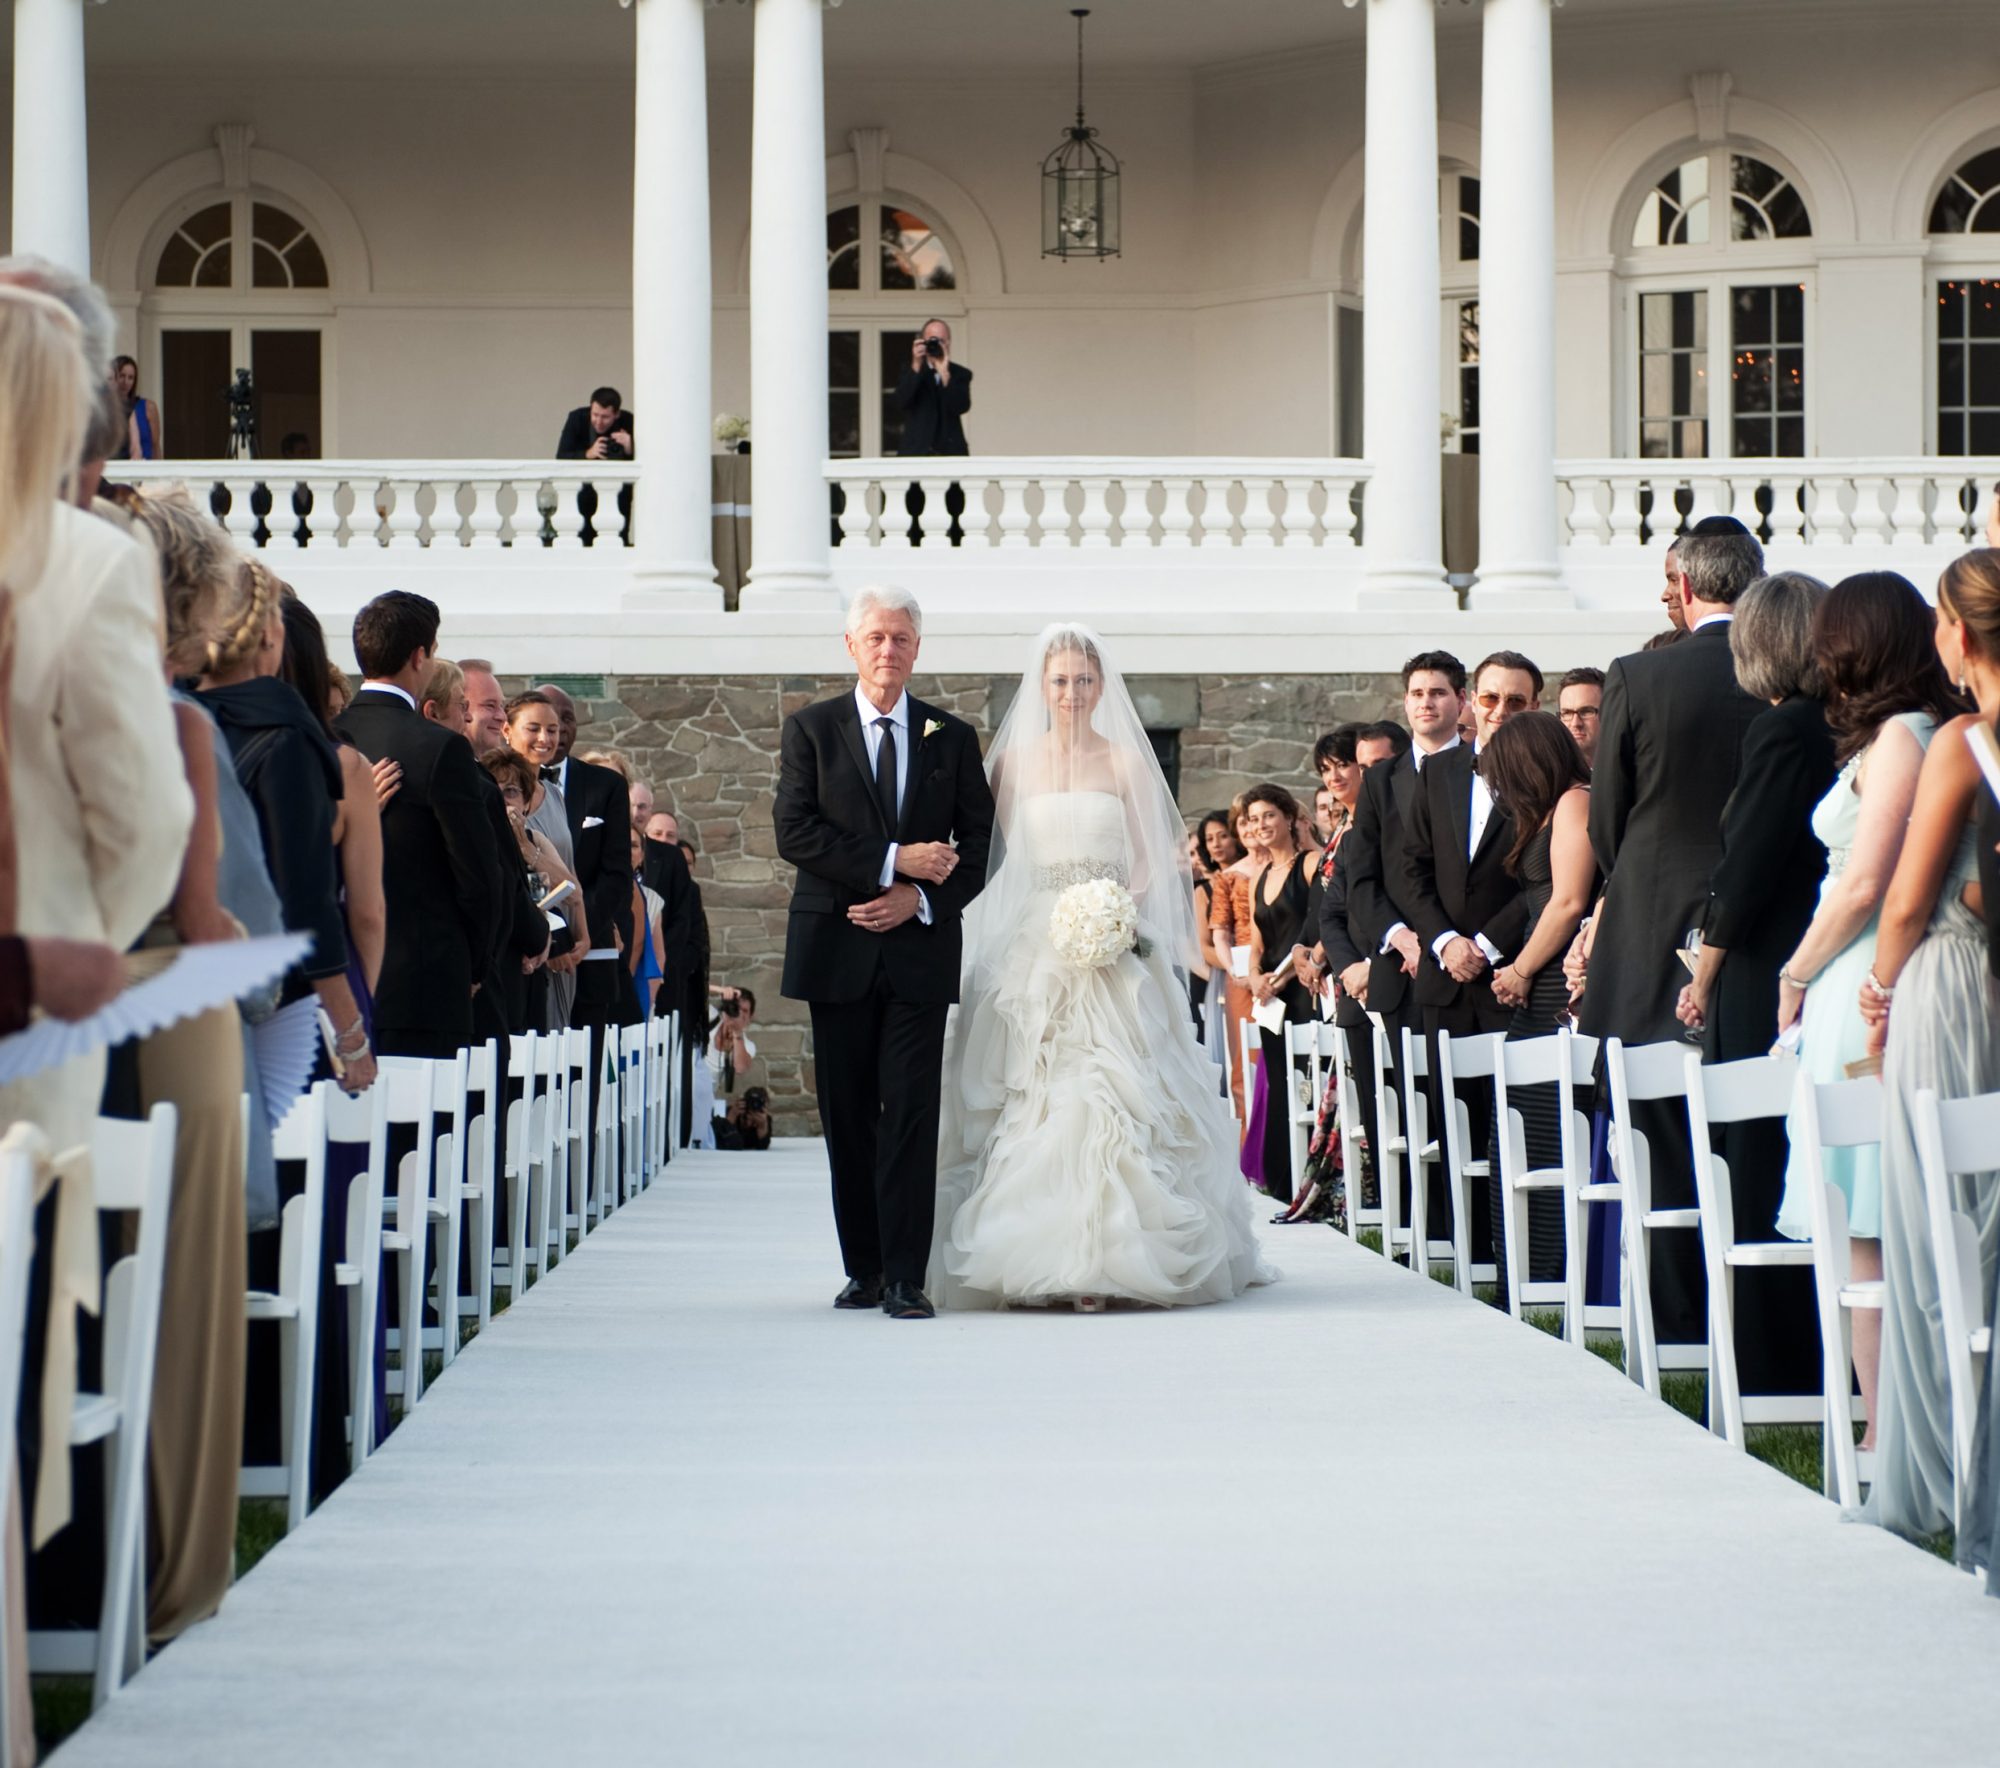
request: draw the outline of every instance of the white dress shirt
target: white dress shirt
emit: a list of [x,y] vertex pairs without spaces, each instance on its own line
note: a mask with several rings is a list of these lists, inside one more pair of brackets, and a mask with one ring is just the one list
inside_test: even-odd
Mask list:
[[[1490,787],[1476,767],[1471,780],[1470,827],[1467,857],[1469,862],[1477,854],[1495,804]],[[1502,962],[1501,955],[1483,934],[1474,934],[1474,942],[1493,967],[1498,968]],[[1442,964],[1444,948],[1454,939],[1460,937],[1456,930],[1449,930],[1433,942],[1433,954]],[[1475,744],[1475,759],[1479,749]]]
[[1691,633],[1697,633],[1712,625],[1731,622],[1733,618],[1733,611],[1725,611],[1705,617],[1689,629]]
[[400,697],[413,711],[419,710],[415,699],[408,691],[392,682],[374,679],[364,679],[361,685],[361,690],[375,691]]
[[[877,721],[886,717],[892,726],[895,739],[895,801],[898,822],[905,799],[909,777],[911,746],[909,724],[909,695],[904,690],[888,713],[881,712],[857,685],[854,696],[860,719],[871,781],[876,770],[883,734]],[[880,888],[887,890],[895,883],[900,844],[892,839],[888,845],[879,879]],[[928,926],[931,920],[929,901],[918,885],[919,921]]]

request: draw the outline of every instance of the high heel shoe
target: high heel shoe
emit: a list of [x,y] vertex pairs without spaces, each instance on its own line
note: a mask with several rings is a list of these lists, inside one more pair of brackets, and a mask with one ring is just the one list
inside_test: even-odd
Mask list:
[[1073,1310],[1079,1314],[1099,1314],[1105,1311],[1105,1298],[1094,1295],[1079,1295],[1072,1298]]

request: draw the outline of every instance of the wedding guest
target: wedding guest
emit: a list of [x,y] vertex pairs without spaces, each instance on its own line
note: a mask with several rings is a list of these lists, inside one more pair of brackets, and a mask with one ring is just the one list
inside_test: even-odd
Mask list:
[[1559,686],[1557,715],[1582,752],[1587,767],[1595,765],[1605,672],[1594,667],[1584,666],[1569,670],[1563,677]]
[[[1765,1055],[1778,1017],[1781,969],[1807,929],[1826,868],[1825,846],[1812,827],[1813,812],[1835,781],[1837,755],[1823,700],[1824,673],[1815,650],[1815,619],[1828,592],[1817,580],[1793,572],[1762,577],[1744,592],[1729,630],[1736,677],[1745,691],[1768,705],[1748,726],[1738,785],[1723,809],[1720,856],[1712,873],[1695,968],[1676,1009],[1682,1023],[1702,1034],[1705,1060],[1724,1062]],[[1782,1268],[1740,1270],[1733,1283],[1738,1373],[1745,1392],[1795,1394],[1818,1391],[1820,1364],[1810,1271]],[[1731,1176],[1735,1236],[1742,1241],[1769,1242],[1781,1228],[1780,1203],[1789,1150],[1787,1127],[1769,1118],[1729,1124],[1718,1135]]]
[[[1467,681],[1464,665],[1448,651],[1425,651],[1407,659],[1403,669],[1403,708],[1412,740],[1408,752],[1366,772],[1353,831],[1343,845],[1348,855],[1348,919],[1355,946],[1368,956],[1367,1008],[1383,1019],[1394,1064],[1405,1027],[1421,1033],[1421,1013],[1410,988],[1423,950],[1411,925],[1403,878],[1409,819],[1428,761],[1459,746],[1458,723],[1464,709]],[[1381,1125],[1371,1120],[1371,1146],[1382,1147]]]
[[[1840,773],[1812,811],[1812,830],[1830,858],[1813,917],[1779,972],[1774,1027],[1781,1036],[1796,1027],[1802,1065],[1817,1084],[1841,1081],[1866,1052],[1867,1036],[1857,994],[1874,960],[1878,912],[1903,848],[1924,755],[1939,724],[1955,715],[1958,704],[1937,658],[1932,611],[1914,586],[1894,573],[1867,573],[1846,579],[1827,594],[1815,612],[1814,641]],[[1846,1195],[1853,1277],[1866,1282],[1881,1278],[1882,1168],[1876,1148],[1826,1150],[1824,1169],[1790,1162],[1776,1228],[1791,1239],[1810,1239],[1812,1212],[1807,1187],[1829,1176]],[[1874,1447],[1881,1313],[1855,1309],[1852,1349],[1869,1424],[1864,1446]]]
[[469,714],[464,675],[459,665],[452,660],[440,657],[433,660],[417,697],[419,711],[426,719],[462,736],[469,736]]
[[693,1102],[695,1068],[696,1029],[705,1023],[712,945],[712,939],[699,884],[694,877],[698,854],[693,844],[683,839],[677,843],[689,873],[691,902],[688,926],[687,964],[682,1001],[683,1027],[682,1103],[680,1133],[683,1145],[687,1145],[694,1131]]
[[[1669,633],[1677,636],[1687,631],[1689,625],[1685,604],[1685,586],[1678,539],[1669,545],[1663,559],[1664,586],[1659,598],[1669,621]],[[1648,645],[1674,642],[1672,637],[1661,635]]]
[[557,709],[544,691],[530,690],[509,700],[506,710],[507,746],[537,770],[521,815],[525,827],[547,845],[562,867],[562,877],[577,880],[577,887],[554,911],[564,922],[568,936],[548,961],[547,1019],[540,1029],[558,1031],[573,1025],[579,968],[592,943],[590,905],[576,868],[572,822],[557,782],[561,726]]
[[1201,956],[1201,970],[1205,980],[1197,1013],[1200,1037],[1210,1048],[1210,1057],[1227,1071],[1230,1067],[1226,1036],[1220,1033],[1226,1022],[1225,992],[1228,973],[1216,961],[1212,930],[1219,875],[1243,856],[1225,813],[1218,810],[1205,813],[1194,832],[1198,861],[1194,868],[1197,936],[1206,941]]
[[634,830],[642,835],[647,824],[655,813],[655,800],[653,790],[647,782],[634,778],[629,781],[628,796]]
[[164,428],[158,404],[137,391],[138,365],[132,356],[120,354],[111,359],[112,384],[125,421],[120,444],[108,458],[123,460],[157,460],[164,456]]
[[0,285],[13,286],[52,297],[65,307],[79,328],[84,361],[91,378],[85,397],[88,407],[73,473],[63,495],[79,509],[110,518],[112,505],[98,497],[105,462],[127,435],[126,413],[108,375],[117,322],[102,291],[85,276],[31,253],[0,258]]
[[490,662],[484,659],[460,658],[458,664],[464,682],[467,706],[467,737],[476,755],[483,758],[494,749],[505,747],[505,697]]
[[[149,1440],[149,1560],[147,1630],[151,1643],[162,1644],[216,1611],[232,1581],[246,1390],[247,1229],[276,1219],[277,1179],[265,1115],[241,1110],[243,1093],[261,1094],[241,1012],[232,1004],[164,1028],[141,1041],[132,1055],[138,1114],[166,1102],[176,1109],[174,1171]],[[176,691],[174,711],[196,815],[173,899],[142,939],[147,946],[190,945],[281,932],[281,908],[266,867],[260,830],[221,731],[193,697]],[[230,606],[245,566],[224,530],[181,491],[138,498],[133,533],[155,547],[161,567],[170,676],[197,676],[207,667],[219,613]],[[262,1015],[275,1007],[275,988],[251,1003]],[[246,1220],[249,1194],[266,1221]]]
[[[81,330],[68,310],[48,295],[0,283],[0,429],[0,582],[11,587],[13,631],[7,766],[14,828],[32,835],[20,840],[12,932],[31,940],[54,937],[128,948],[172,893],[194,815],[162,669],[160,604],[155,563],[131,539],[59,498],[77,463],[91,397],[102,372],[85,364]],[[24,1083],[0,1087],[0,1124],[32,1117],[60,1148],[85,1140],[103,1089],[104,1059],[100,1052]]]
[[[631,964],[633,986],[642,1016],[649,1019],[654,1015],[656,997],[664,975],[660,915],[665,903],[659,892],[643,883],[634,885],[639,900],[635,905],[635,924],[643,931]],[[635,826],[630,832],[635,877],[642,873],[644,865],[644,836]]]
[[1223,979],[1229,1043],[1228,1063],[1235,1114],[1244,1139],[1244,1159],[1253,1163],[1261,1159],[1261,1138],[1253,1142],[1249,1135],[1255,1101],[1255,1078],[1243,1073],[1242,1028],[1249,1018],[1251,999],[1246,979],[1237,972],[1235,951],[1249,951],[1252,931],[1252,908],[1248,887],[1267,859],[1255,830],[1250,825],[1246,799],[1240,794],[1228,807],[1227,820],[1241,855],[1214,876],[1211,907],[1210,938]]
[[[2000,989],[1987,966],[1973,821],[1981,777],[1964,735],[1976,722],[2000,715],[2000,550],[1980,548],[1946,566],[1937,591],[1937,649],[1946,674],[1969,687],[1979,708],[1943,724],[1925,754],[1909,828],[1882,906],[1872,968],[1861,984],[1860,1003],[1871,1027],[1870,1050],[1884,1053],[1885,1126],[1882,1147],[1882,1261],[1885,1286],[1877,1409],[1875,1477],[1866,1508],[1875,1521],[1913,1539],[1933,1537],[1955,1520],[1951,1398],[1939,1322],[1936,1262],[1954,1249],[1934,1247],[1911,1127],[1911,1105],[1919,1089],[1953,1100],[2000,1090]],[[1989,1285],[2000,1257],[2000,1152],[1993,1170],[1953,1182],[1956,1205],[1974,1224],[1980,1281]],[[1991,1565],[1998,1489],[1990,1449],[1964,1502],[1963,1557]]]
[[[1709,518],[1677,541],[1677,577],[1690,630],[1678,644],[1618,658],[1607,671],[1591,800],[1591,840],[1606,885],[1588,944],[1589,971],[1581,1015],[1584,1033],[1633,1045],[1674,1040],[1683,1033],[1676,1012],[1685,973],[1676,955],[1705,909],[1726,803],[1739,777],[1742,745],[1751,722],[1765,708],[1737,683],[1728,632],[1736,600],[1763,571],[1763,555],[1754,537],[1730,518]],[[1653,1235],[1651,1278],[1657,1339],[1671,1345],[1706,1341],[1705,1286],[1697,1236],[1690,1230],[1662,1229]],[[1693,1206],[1693,1179],[1685,1112],[1677,1100],[1634,1104],[1634,1127],[1648,1142],[1653,1206],[1664,1209]]]
[[[575,901],[574,875],[549,839],[527,823],[528,808],[542,789],[534,763],[505,746],[485,752],[480,763],[497,785],[513,844],[510,873],[518,872],[535,901],[565,882],[573,888],[565,904]],[[537,961],[524,958],[500,976],[500,992],[510,1035],[550,1029],[549,992],[557,940],[546,942],[553,956]],[[563,938],[562,950],[570,949],[568,937]]]
[[387,919],[385,964],[375,1005],[377,1038],[384,1054],[448,1058],[473,1040],[473,993],[483,980],[505,904],[478,768],[463,737],[421,717],[415,696],[424,685],[436,654],[439,617],[435,603],[405,591],[390,591],[365,604],[354,621],[353,644],[365,678],[336,728],[371,761],[392,757],[402,768],[401,788],[383,811],[384,885]]
[[[1505,1030],[1513,1009],[1493,992],[1494,971],[1517,951],[1527,922],[1521,882],[1505,866],[1516,831],[1477,763],[1478,749],[1462,745],[1428,764],[1410,810],[1399,883],[1422,948],[1413,986],[1427,1044],[1432,1124],[1441,1126],[1451,1103],[1443,1094],[1438,1038]],[[1482,660],[1473,673],[1471,704],[1482,744],[1513,719],[1538,710],[1545,681],[1538,666],[1520,652],[1499,651]],[[1474,1263],[1492,1262],[1497,1225],[1490,1214],[1491,1193],[1474,1189],[1464,1236]],[[1469,1081],[1455,1091],[1467,1114],[1471,1147],[1485,1149],[1492,1138],[1492,1087]],[[1441,1162],[1436,1163],[1432,1222],[1450,1220],[1450,1193]]]
[[[1320,858],[1318,848],[1300,846],[1297,835],[1301,812],[1297,800],[1281,786],[1264,782],[1244,794],[1245,817],[1265,858],[1251,885],[1252,925],[1249,991],[1258,1007],[1281,1002],[1284,1024],[1305,1023],[1312,1015],[1312,989],[1306,980],[1293,972],[1292,956],[1303,934],[1314,869]],[[1292,1200],[1290,1101],[1294,1075],[1283,1032],[1259,1023],[1266,1105],[1263,1130],[1262,1190],[1289,1206]]]
[[[1519,882],[1526,931],[1517,954],[1494,970],[1491,987],[1496,1001],[1511,1013],[1504,1030],[1509,1040],[1552,1036],[1568,1016],[1568,989],[1560,962],[1596,892],[1597,870],[1588,835],[1590,772],[1580,745],[1562,719],[1532,710],[1502,723],[1482,745],[1479,768],[1511,833],[1502,869]],[[1514,1250],[1514,1263],[1528,1282],[1556,1282],[1566,1274],[1565,1199],[1558,1189],[1538,1189],[1525,1194],[1526,1245]],[[1552,1084],[1509,1089],[1509,1106],[1522,1117],[1525,1163],[1530,1170],[1558,1167],[1562,1159],[1559,1092]],[[1496,1123],[1487,1147],[1491,1170],[1487,1186],[1496,1252],[1516,1224],[1504,1208]],[[1503,1301],[1508,1293],[1506,1264],[1502,1261],[1497,1286]]]

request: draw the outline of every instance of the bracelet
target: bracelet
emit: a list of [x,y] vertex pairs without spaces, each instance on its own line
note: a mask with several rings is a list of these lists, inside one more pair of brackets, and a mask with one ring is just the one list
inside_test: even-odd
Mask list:
[[[364,1021],[358,1020],[345,1031],[337,1035],[335,1041],[335,1051],[343,1056],[356,1053],[367,1048],[369,1043],[368,1033]],[[358,1042],[351,1051],[348,1042],[349,1038],[358,1038]]]
[[1779,981],[1803,992],[1809,988],[1811,982],[1797,978],[1787,968],[1781,967],[1779,974]]
[[1872,969],[1865,976],[1864,984],[1878,999],[1886,1003],[1892,1000],[1895,990],[1893,985],[1884,985]]

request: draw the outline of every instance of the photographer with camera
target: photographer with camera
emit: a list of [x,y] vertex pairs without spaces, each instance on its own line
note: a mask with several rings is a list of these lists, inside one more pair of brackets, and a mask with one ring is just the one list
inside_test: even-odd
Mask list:
[[[903,428],[896,452],[903,457],[967,456],[970,452],[962,420],[971,405],[972,371],[952,359],[950,327],[943,320],[933,319],[912,339],[910,364],[899,378],[894,397],[897,409],[903,414]],[[946,490],[947,533],[930,535],[933,544],[946,537],[954,547],[962,542],[961,518],[966,504],[962,487],[954,481]],[[925,538],[922,520],[926,499],[922,487],[912,483],[906,494],[906,507],[911,519],[909,536],[913,545]]]
[[714,1016],[709,1020],[702,1061],[696,1064],[693,1079],[693,1111],[692,1140],[695,1146],[712,1148],[718,1145],[716,1134],[739,1090],[739,1084],[756,1056],[756,1047],[747,1034],[758,1004],[753,990],[712,984],[706,992],[715,1002]]
[[751,1087],[732,1102],[726,1115],[716,1120],[714,1132],[717,1149],[762,1151],[769,1148],[772,1131],[767,1092],[763,1087]]
[[634,458],[633,415],[622,407],[622,394],[615,387],[603,386],[592,392],[588,406],[575,408],[567,415],[556,452],[558,460],[628,461]]

